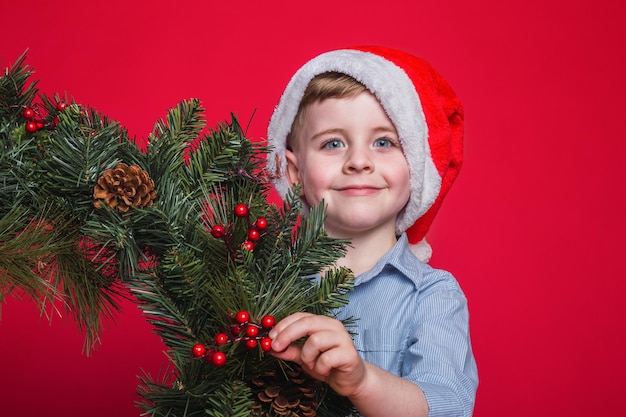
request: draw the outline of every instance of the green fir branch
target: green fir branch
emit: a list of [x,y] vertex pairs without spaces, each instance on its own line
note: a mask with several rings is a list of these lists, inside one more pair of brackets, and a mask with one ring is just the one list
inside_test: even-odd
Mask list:
[[177,181],[184,185],[184,179],[181,172],[185,165],[185,151],[198,136],[204,125],[202,115],[204,110],[197,98],[181,102],[174,108],[169,110],[166,120],[158,120],[155,124],[152,132],[148,137],[147,151],[145,155],[146,168],[157,185],[171,181]]
[[[280,208],[268,203],[270,176],[263,167],[268,148],[247,139],[235,116],[204,134],[203,106],[195,99],[184,101],[168,111],[166,119],[157,121],[148,137],[146,153],[142,153],[119,123],[61,96],[45,97],[36,106],[38,127],[27,126],[22,112],[36,100],[35,83],[28,83],[31,74],[22,57],[0,79],[0,291],[0,302],[6,294],[22,291],[31,297],[62,302],[86,334],[86,349],[93,348],[105,319],[113,319],[123,284],[127,286],[150,324],[166,345],[171,368],[157,381],[145,374],[138,390],[145,416],[250,416],[255,398],[249,385],[253,377],[290,366],[259,349],[245,346],[246,336],[232,329],[237,310],[246,310],[251,316],[250,326],[258,326],[263,316],[272,315],[277,321],[299,310],[331,316],[346,302],[354,280],[350,271],[334,267],[337,260],[345,254],[347,241],[330,238],[324,231],[324,206],[313,207],[304,217],[297,188],[291,191]],[[133,202],[129,195],[138,185],[102,175],[121,162],[138,165],[153,180],[141,183],[155,188],[142,188],[142,203]],[[316,394],[324,401],[317,413],[321,417],[344,416],[351,412],[349,402],[326,387]],[[206,359],[192,357],[192,347],[199,343],[227,354],[227,362],[218,367]],[[229,333],[227,344],[217,346],[214,338],[219,331]],[[259,218],[267,219],[267,229],[255,230]],[[245,207],[244,215],[233,210],[242,203]],[[94,203],[94,187],[98,184],[98,201]],[[217,225],[225,232],[213,233]],[[124,198],[124,206],[114,204]],[[127,173],[131,181],[137,174]]]
[[36,86],[39,81],[34,81],[27,85],[31,75],[33,74],[33,70],[25,63],[27,52],[26,50],[13,64],[9,69],[8,66],[0,77],[0,119],[5,120],[13,120],[19,118],[22,112],[26,106],[33,102],[38,92]]
[[311,208],[308,216],[302,218],[297,230],[296,236],[293,240],[291,250],[291,254],[294,261],[296,260],[304,266],[302,272],[305,276],[317,273],[325,266],[331,265],[345,254],[348,241],[331,238],[326,233],[323,226],[325,218],[324,202],[323,201],[317,206]]
[[61,290],[64,302],[68,310],[76,320],[79,330],[85,333],[85,340],[84,351],[88,354],[99,342],[99,336],[104,322],[115,318],[120,308],[118,303],[123,294],[121,286],[106,275],[97,270],[96,266],[83,255],[80,250],[75,250],[56,255],[56,272],[55,283]]
[[235,381],[223,385],[208,397],[207,402],[206,415],[210,417],[248,417],[253,404],[251,397],[250,389],[246,385],[239,381]]
[[74,244],[73,240],[66,238],[62,232],[63,227],[51,227],[58,222],[53,218],[46,215],[50,212],[34,213],[23,207],[13,207],[10,212],[0,218],[0,302],[8,295],[17,291],[26,295],[42,307],[48,302],[56,302],[56,290],[54,284],[51,280],[51,272],[49,267],[54,261],[56,255],[65,251]]
[[132,281],[129,285],[131,292],[139,302],[144,315],[148,321],[153,325],[156,333],[171,350],[190,351],[193,344],[194,336],[183,311],[179,307],[169,292],[154,279],[140,279],[142,280]]
[[115,122],[111,122],[93,110],[87,110],[76,104],[72,104],[57,116],[60,120],[56,128],[49,132],[44,143],[46,157],[42,159],[40,166],[42,188],[40,192],[43,197],[55,198],[68,205],[65,210],[70,210],[84,218],[93,211],[93,189],[103,171],[113,167],[122,159],[121,144],[128,141],[125,131]]

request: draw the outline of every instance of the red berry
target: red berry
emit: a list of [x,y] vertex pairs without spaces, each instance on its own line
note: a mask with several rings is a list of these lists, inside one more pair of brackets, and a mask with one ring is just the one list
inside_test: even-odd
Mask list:
[[215,343],[218,345],[222,345],[228,342],[229,340],[229,336],[224,333],[218,333],[215,337]]
[[54,128],[58,125],[60,121],[59,117],[55,116],[52,121],[51,124],[52,127]]
[[271,344],[273,340],[268,337],[265,337],[261,340],[260,345],[261,349],[265,352],[268,352],[272,350]]
[[260,233],[258,229],[252,228],[248,231],[248,239],[251,241],[257,241],[259,238],[260,240]]
[[243,310],[242,310],[237,313],[235,318],[238,323],[242,324],[247,323],[250,319],[250,315],[247,311]]
[[29,133],[33,133],[37,132],[38,128],[36,123],[31,121],[32,122],[27,122],[25,126],[25,130]]
[[35,115],[35,111],[31,108],[27,108],[23,110],[22,114],[24,118],[28,120],[33,119]]
[[57,111],[61,112],[62,111],[67,107],[67,105],[66,103],[61,101],[56,104],[56,107]]
[[45,126],[43,122],[41,121],[36,121],[35,123],[36,125],[38,130],[43,129]]
[[206,350],[205,346],[199,343],[197,344],[195,344],[192,348],[192,355],[196,358],[200,358],[204,356],[206,352]]
[[211,361],[214,365],[219,367],[223,366],[226,362],[226,356],[223,352],[219,351],[217,351],[212,355],[212,359]]
[[255,243],[250,240],[246,240],[242,245],[243,248],[249,251],[253,251],[255,247]]
[[268,223],[267,219],[263,217],[258,217],[254,224],[257,229],[260,230],[264,230],[268,227]]
[[248,349],[252,349],[256,347],[257,345],[257,341],[254,339],[248,339],[247,341],[246,339],[245,345]]
[[255,337],[257,336],[259,332],[259,328],[255,325],[248,325],[246,329],[246,335],[249,337]]
[[263,328],[268,330],[272,328],[275,324],[275,319],[274,317],[270,315],[267,315],[262,318],[262,322],[261,323]]
[[225,231],[224,227],[220,225],[214,225],[211,229],[211,235],[217,239],[223,238]]
[[240,325],[231,325],[231,327],[230,329],[233,336],[238,336],[240,335],[242,330],[242,326]]
[[241,218],[248,217],[249,213],[249,207],[244,204],[237,204],[235,207],[234,211],[236,216]]

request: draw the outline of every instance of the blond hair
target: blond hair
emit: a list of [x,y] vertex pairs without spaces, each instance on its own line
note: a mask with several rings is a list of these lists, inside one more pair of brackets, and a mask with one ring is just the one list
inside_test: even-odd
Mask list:
[[342,98],[353,97],[367,90],[364,85],[351,76],[338,72],[326,72],[316,76],[310,81],[305,90],[296,115],[292,124],[290,132],[287,136],[287,149],[293,149],[296,144],[295,139],[305,117],[306,110],[308,106],[316,102],[320,102],[329,98]]

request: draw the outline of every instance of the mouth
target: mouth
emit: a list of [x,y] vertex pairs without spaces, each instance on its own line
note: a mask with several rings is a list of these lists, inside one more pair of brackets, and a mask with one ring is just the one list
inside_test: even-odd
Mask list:
[[350,185],[352,186],[340,187],[335,190],[345,195],[356,196],[365,196],[374,194],[380,191],[382,189],[379,187],[367,185]]

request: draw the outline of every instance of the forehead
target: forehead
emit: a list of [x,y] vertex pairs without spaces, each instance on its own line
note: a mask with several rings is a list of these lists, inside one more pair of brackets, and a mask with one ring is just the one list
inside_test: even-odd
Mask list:
[[324,127],[347,127],[354,128],[358,127],[383,129],[395,131],[395,126],[376,97],[368,91],[364,91],[354,96],[339,98],[330,98],[319,100],[309,104],[302,114],[301,128]]

